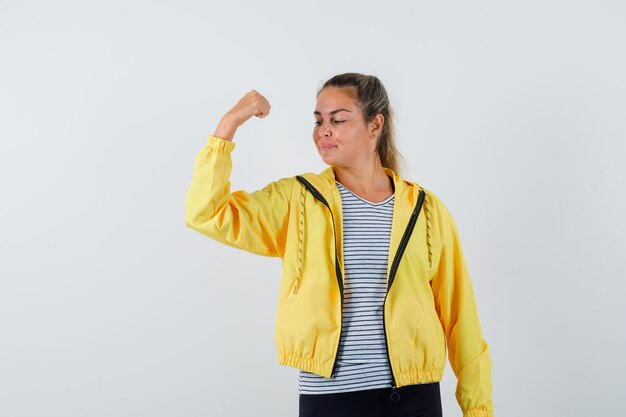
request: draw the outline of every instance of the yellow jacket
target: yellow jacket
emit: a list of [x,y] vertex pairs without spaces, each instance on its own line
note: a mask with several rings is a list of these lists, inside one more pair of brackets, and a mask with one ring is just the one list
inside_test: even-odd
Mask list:
[[[192,180],[186,195],[185,210],[186,226],[227,245],[257,254],[282,258],[282,272],[276,317],[275,337],[279,363],[330,378],[335,369],[342,319],[344,263],[343,259],[341,198],[335,182],[332,166],[318,174],[310,173],[279,179],[256,191],[230,191],[231,155],[236,143],[211,135],[206,146],[197,153]],[[492,365],[488,345],[483,337],[473,290],[455,222],[447,208],[434,194],[415,183],[401,178],[388,168],[383,169],[393,180],[395,197],[389,253],[387,295],[385,299],[383,315],[389,361],[394,387],[442,380],[447,354],[457,381],[456,398],[464,417],[493,417],[492,390]]]

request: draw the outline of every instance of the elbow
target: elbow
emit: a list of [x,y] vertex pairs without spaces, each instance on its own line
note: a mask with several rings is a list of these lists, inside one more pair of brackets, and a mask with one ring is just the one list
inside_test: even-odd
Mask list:
[[185,216],[184,220],[185,222],[185,226],[189,228],[193,228],[194,225],[196,220],[197,216],[190,208],[189,205],[185,204]]
[[201,212],[196,211],[192,210],[186,210],[185,215],[185,226],[192,229],[197,230],[207,225],[209,219],[206,215]]
[[196,222],[194,218],[190,216],[185,216],[185,226],[190,229],[194,230],[198,230],[197,222]]
[[205,209],[200,210],[196,209],[186,209],[185,214],[185,225],[186,227],[211,237],[216,237],[216,235],[220,233],[220,217],[219,212],[214,213],[210,212]]
[[194,224],[191,218],[187,216],[185,216],[185,226],[192,229],[194,228]]
[[185,226],[192,229],[197,230],[200,226],[202,222],[202,217],[204,217],[206,223],[206,215],[203,216],[202,213],[197,210],[194,210],[189,207],[186,207],[185,212]]
[[192,229],[196,230],[202,225],[212,218],[215,214],[213,208],[215,207],[211,204],[203,203],[201,204],[196,200],[188,198],[185,202],[184,208],[185,210],[185,226]]

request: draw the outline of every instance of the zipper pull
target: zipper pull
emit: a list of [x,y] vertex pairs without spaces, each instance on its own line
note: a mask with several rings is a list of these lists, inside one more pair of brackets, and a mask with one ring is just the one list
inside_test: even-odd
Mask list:
[[399,401],[400,397],[399,393],[398,392],[395,385],[393,386],[392,387],[392,391],[393,389],[391,396],[392,401],[396,402]]

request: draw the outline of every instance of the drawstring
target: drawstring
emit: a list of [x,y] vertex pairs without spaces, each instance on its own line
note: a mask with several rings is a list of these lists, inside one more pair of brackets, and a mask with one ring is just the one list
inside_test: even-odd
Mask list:
[[426,225],[427,230],[426,231],[427,239],[428,257],[429,267],[432,267],[432,254],[430,240],[430,212],[428,208],[429,201],[428,199],[428,195],[429,194],[424,191],[425,195],[424,204],[424,212],[425,210],[427,224]]
[[304,186],[301,187],[300,206],[300,212],[299,221],[300,225],[299,230],[298,260],[298,266],[296,280],[296,284],[294,287],[293,294],[296,294],[300,284],[302,273],[302,250],[304,239],[303,235],[304,231],[304,200],[306,191]]
[[[298,261],[298,265],[296,279],[296,284],[294,285],[293,294],[297,293],[300,283],[302,275],[304,232],[304,202],[306,190],[304,186],[302,186],[300,200],[300,212],[299,221],[300,225],[299,230]],[[424,189],[419,187],[424,191],[425,195],[423,208],[426,216],[426,231],[429,267],[432,267],[432,250],[430,241],[431,237],[431,229],[430,222],[431,224],[429,205],[429,194]]]

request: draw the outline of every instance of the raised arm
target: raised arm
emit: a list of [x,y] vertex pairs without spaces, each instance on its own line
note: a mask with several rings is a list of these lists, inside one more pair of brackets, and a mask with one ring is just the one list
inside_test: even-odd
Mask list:
[[186,195],[185,206],[185,222],[186,226],[222,243],[260,255],[280,257],[284,254],[289,210],[289,201],[294,178],[282,178],[267,185],[261,189],[251,192],[240,190],[230,192],[230,177],[232,169],[232,161],[231,154],[236,146],[232,139],[238,126],[254,115],[258,117],[265,117],[269,112],[269,104],[266,99],[254,90],[248,93],[223,117],[214,133],[209,136],[207,144],[196,155],[192,179]]

